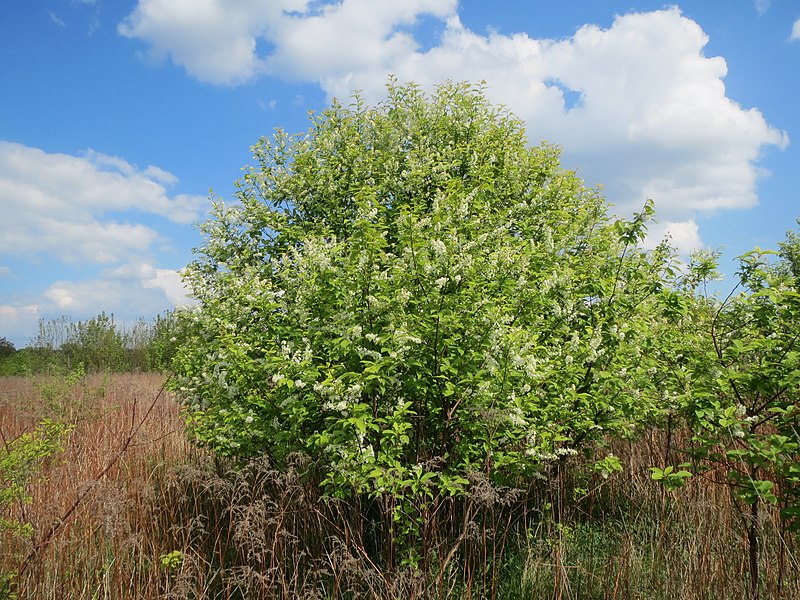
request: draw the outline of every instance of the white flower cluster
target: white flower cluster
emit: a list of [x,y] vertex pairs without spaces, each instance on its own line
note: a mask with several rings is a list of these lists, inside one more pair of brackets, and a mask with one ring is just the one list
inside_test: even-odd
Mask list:
[[377,207],[373,204],[368,210],[364,211],[360,211],[359,217],[371,221],[375,221],[378,215],[378,211]]
[[379,299],[373,295],[368,295],[366,299],[368,307],[370,311],[379,312],[385,311],[388,307],[388,303],[385,301]]
[[531,430],[526,436],[525,441],[525,447],[526,445],[525,454],[526,456],[533,457],[537,454],[536,446],[537,442],[537,437],[536,432]]
[[468,252],[466,246],[460,251],[456,261],[452,267],[452,271],[457,274],[466,272],[474,265],[474,258],[472,254]]
[[575,448],[565,447],[560,447],[555,450],[555,454],[560,457],[567,456],[573,456],[578,454],[578,452]]
[[514,406],[510,410],[507,416],[510,423],[515,426],[521,427],[527,425],[527,423],[522,412],[521,408]]
[[345,416],[348,412],[348,404],[346,400],[340,400],[337,402],[328,401],[323,404],[323,409],[328,411],[337,412]]
[[627,335],[629,328],[627,323],[619,327],[615,323],[609,327],[609,333],[614,336],[618,338],[620,341],[624,341]]
[[357,347],[357,352],[361,358],[368,357],[375,361],[382,359],[382,355],[380,352],[366,348],[362,346]]
[[434,255],[437,259],[441,259],[447,256],[447,249],[445,243],[441,240],[435,239],[431,241],[431,247]]
[[[472,202],[478,190],[477,186],[467,194],[460,198],[457,209],[457,216],[462,219],[466,218],[468,215],[472,205]],[[492,159],[494,158],[492,155]]]
[[592,337],[589,341],[588,348],[587,361],[594,361],[605,353],[605,349],[601,347],[602,338],[601,337],[601,331],[598,329],[596,329]]
[[538,379],[542,377],[539,367],[541,361],[534,353],[535,346],[531,343],[525,343],[523,347],[514,352],[511,357],[511,361],[514,367],[523,371],[528,379]]
[[301,364],[310,361],[314,355],[308,338],[302,338],[303,347],[295,350],[295,345],[293,342],[285,340],[281,341],[280,350],[282,356],[289,362],[296,364]]
[[313,390],[320,395],[326,398],[323,404],[323,409],[329,411],[336,412],[346,416],[349,412],[350,407],[361,400],[362,386],[358,383],[353,384],[345,389],[343,385],[340,381],[335,381],[325,384],[321,382],[314,383]]
[[335,238],[328,240],[316,240],[312,238],[306,240],[300,253],[297,257],[299,265],[306,265],[315,270],[327,270],[331,268],[331,252],[337,243]]
[[402,347],[409,343],[417,345],[422,345],[424,341],[420,338],[411,334],[403,328],[398,328],[391,332],[395,343]]

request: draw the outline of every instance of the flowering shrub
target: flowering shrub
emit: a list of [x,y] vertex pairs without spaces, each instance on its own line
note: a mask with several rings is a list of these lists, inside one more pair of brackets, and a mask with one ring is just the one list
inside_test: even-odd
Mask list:
[[641,351],[654,313],[648,307],[669,269],[669,252],[663,247],[649,253],[637,248],[652,210],[649,204],[631,221],[609,219],[603,198],[559,165],[557,147],[528,147],[520,120],[487,102],[481,87],[447,83],[429,97],[414,86],[389,85],[386,102],[369,108],[356,96],[351,107],[336,103],[314,118],[307,134],[291,137],[280,131],[253,147],[258,166],[243,176],[235,205],[219,204],[204,228],[206,241],[185,275],[199,306],[183,315],[189,338],[178,354],[176,388],[188,406],[193,435],[222,454],[240,456],[267,455],[279,466],[298,450],[312,458],[329,494],[390,498],[398,536],[412,536],[425,507],[436,497],[466,494],[469,472],[482,471],[495,483],[512,486],[523,478],[546,476],[549,467],[608,436],[626,435],[655,411],[642,387],[650,382],[651,359]]

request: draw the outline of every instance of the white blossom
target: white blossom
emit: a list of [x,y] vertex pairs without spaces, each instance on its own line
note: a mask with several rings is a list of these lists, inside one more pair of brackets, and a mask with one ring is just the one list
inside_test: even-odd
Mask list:
[[447,250],[446,246],[443,241],[439,240],[440,239],[436,239],[431,242],[431,246],[434,254],[437,258],[442,258],[447,255]]
[[579,454],[575,448],[565,447],[560,447],[555,450],[555,454],[558,456],[573,456]]
[[522,410],[518,407],[512,407],[508,414],[508,421],[513,425],[518,426],[522,426],[526,425]]

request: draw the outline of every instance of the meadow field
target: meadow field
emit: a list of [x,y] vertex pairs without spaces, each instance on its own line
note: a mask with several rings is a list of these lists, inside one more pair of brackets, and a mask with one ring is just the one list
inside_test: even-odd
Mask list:
[[[746,527],[747,511],[736,505],[726,487],[697,476],[683,489],[670,493],[651,479],[648,467],[662,460],[666,445],[661,432],[613,447],[625,470],[608,478],[590,478],[577,487],[567,462],[553,485],[564,486],[563,507],[536,505],[536,494],[493,489],[473,480],[473,496],[465,511],[442,505],[438,529],[456,529],[456,536],[434,538],[422,568],[384,568],[372,549],[368,507],[356,505],[360,500],[322,500],[313,482],[303,477],[302,457],[290,472],[277,472],[262,461],[232,464],[190,444],[185,433],[180,407],[163,388],[164,375],[143,373],[43,377],[8,377],[0,379],[0,428],[4,450],[0,482],[6,494],[0,497],[0,597],[40,599],[273,598],[396,598],[713,599],[749,597]],[[800,598],[800,568],[796,534],[783,530],[775,509],[762,505],[760,594],[764,598]],[[42,432],[42,422],[63,427],[48,452],[19,454],[20,442]],[[510,524],[513,511],[526,511],[522,527]]]

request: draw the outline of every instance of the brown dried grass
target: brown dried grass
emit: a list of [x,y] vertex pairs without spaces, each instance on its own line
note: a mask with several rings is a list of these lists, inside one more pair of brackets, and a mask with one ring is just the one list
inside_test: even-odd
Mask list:
[[[151,567],[158,564],[162,549],[157,546],[160,535],[151,519],[152,485],[174,465],[185,462],[194,451],[187,442],[178,405],[167,394],[158,395],[165,377],[155,374],[125,374],[121,375],[90,375],[70,384],[63,378],[0,378],[0,429],[7,440],[33,430],[41,419],[52,418],[75,425],[64,445],[64,451],[48,460],[30,488],[31,504],[13,506],[11,517],[32,524],[34,533],[30,541],[6,539],[0,565],[1,572],[25,571],[18,582],[21,598],[140,598],[156,585],[162,574]],[[150,404],[153,410],[143,418]]]
[[[46,462],[31,489],[32,502],[4,515],[33,525],[34,537],[27,542],[0,532],[0,574],[23,571],[18,580],[20,598],[40,599],[297,598],[445,598],[676,599],[747,598],[747,549],[741,513],[724,484],[697,477],[684,490],[669,494],[650,479],[648,467],[681,460],[666,456],[664,433],[657,431],[635,442],[613,444],[626,469],[606,482],[596,477],[580,484],[589,490],[578,498],[567,493],[578,471],[566,467],[545,486],[522,491],[494,489],[479,477],[473,482],[475,493],[466,503],[436,505],[424,530],[427,572],[385,566],[377,549],[382,531],[375,504],[361,499],[323,501],[314,483],[303,477],[302,457],[290,472],[276,470],[263,460],[236,466],[213,457],[188,443],[177,402],[160,390],[165,378],[152,374],[92,375],[68,382],[65,378],[0,378],[0,429],[7,440],[34,428],[43,417],[75,424],[62,453]],[[796,537],[783,530],[776,509],[763,508],[763,598],[800,598],[800,570]],[[563,504],[557,514],[543,507],[556,501]],[[176,560],[167,566],[162,560],[172,552]]]

